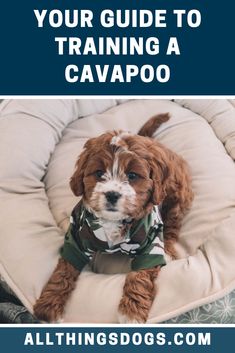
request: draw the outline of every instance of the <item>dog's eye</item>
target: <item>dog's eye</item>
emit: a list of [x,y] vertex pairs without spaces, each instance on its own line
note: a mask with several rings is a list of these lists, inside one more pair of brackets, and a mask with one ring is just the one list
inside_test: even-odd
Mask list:
[[130,181],[133,181],[139,178],[139,175],[138,174],[133,172],[129,172],[128,174],[127,172],[127,176]]
[[95,173],[95,175],[97,178],[101,178],[104,174],[105,173],[101,170],[97,170]]

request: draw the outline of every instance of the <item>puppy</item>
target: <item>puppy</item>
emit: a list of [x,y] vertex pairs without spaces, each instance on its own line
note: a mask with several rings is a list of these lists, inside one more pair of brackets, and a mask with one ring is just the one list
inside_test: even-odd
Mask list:
[[[81,154],[76,164],[76,168],[69,185],[76,196],[82,196],[81,200],[72,212],[70,227],[66,234],[59,261],[57,266],[34,306],[34,312],[37,317],[45,321],[55,321],[62,317],[65,305],[83,268],[97,251],[101,251],[109,253],[120,252],[127,254],[132,258],[132,271],[127,274],[119,307],[119,321],[123,323],[142,323],[146,322],[156,291],[154,280],[158,275],[161,268],[165,263],[164,251],[174,259],[178,258],[173,244],[177,241],[183,216],[190,206],[193,198],[190,176],[186,162],[179,156],[161,144],[150,138],[158,127],[169,119],[169,114],[163,114],[152,118],[143,126],[137,135],[121,131],[112,131],[87,141]],[[163,238],[163,223],[164,225],[164,241]]]

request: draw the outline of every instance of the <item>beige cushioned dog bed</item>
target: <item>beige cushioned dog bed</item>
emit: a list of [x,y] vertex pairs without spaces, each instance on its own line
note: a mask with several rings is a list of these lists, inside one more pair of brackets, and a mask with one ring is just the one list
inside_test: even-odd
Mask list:
[[[57,263],[59,249],[63,242],[63,236],[68,225],[70,213],[77,200],[69,189],[69,179],[73,171],[75,162],[87,138],[95,136],[109,129],[123,129],[136,132],[149,117],[158,113],[170,112],[172,118],[156,132],[155,137],[160,141],[184,157],[189,163],[192,173],[195,196],[192,208],[184,220],[180,238],[180,243],[184,252],[181,259],[170,263],[163,268],[158,279],[158,292],[149,316],[149,323],[156,323],[171,318],[195,307],[212,301],[223,296],[235,288],[235,167],[233,159],[235,155],[235,109],[233,103],[225,100],[182,100],[174,102],[166,100],[137,100],[124,102],[111,100],[12,100],[2,102],[0,109],[0,273],[28,309],[32,312],[32,307]],[[64,322],[93,323],[117,323],[117,309],[126,275],[95,274],[87,267],[83,272],[67,305],[64,318]]]

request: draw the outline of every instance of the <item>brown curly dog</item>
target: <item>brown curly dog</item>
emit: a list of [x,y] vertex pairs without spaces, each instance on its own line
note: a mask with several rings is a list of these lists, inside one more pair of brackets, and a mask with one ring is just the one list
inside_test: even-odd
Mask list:
[[193,199],[190,174],[186,162],[178,155],[161,144],[151,138],[158,127],[169,119],[169,114],[161,114],[150,119],[141,129],[137,135],[121,131],[112,131],[87,141],[81,154],[76,164],[76,168],[70,183],[72,190],[76,196],[83,196],[72,212],[71,223],[61,250],[61,257],[56,268],[41,294],[34,307],[34,312],[37,317],[46,321],[56,321],[62,317],[65,305],[83,268],[98,250],[110,253],[118,251],[129,255],[132,260],[132,271],[127,274],[119,307],[119,322],[130,323],[139,323],[146,322],[153,301],[156,294],[155,280],[161,268],[165,263],[164,251],[174,259],[178,258],[174,246],[178,238],[182,220]]

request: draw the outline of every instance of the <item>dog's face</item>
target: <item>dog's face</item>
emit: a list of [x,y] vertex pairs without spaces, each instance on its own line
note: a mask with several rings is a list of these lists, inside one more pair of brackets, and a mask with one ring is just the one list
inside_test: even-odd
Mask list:
[[163,195],[163,179],[166,178],[166,171],[167,167],[164,161],[160,145],[155,142],[150,138],[128,134],[129,133],[121,132],[109,132],[98,137],[88,140],[85,145],[84,149],[77,162],[75,172],[71,179],[70,185],[75,195],[78,196],[82,195],[85,204],[89,211],[95,214],[97,217],[112,221],[122,220],[132,218],[138,219],[142,217],[152,209],[153,204],[159,204]]

